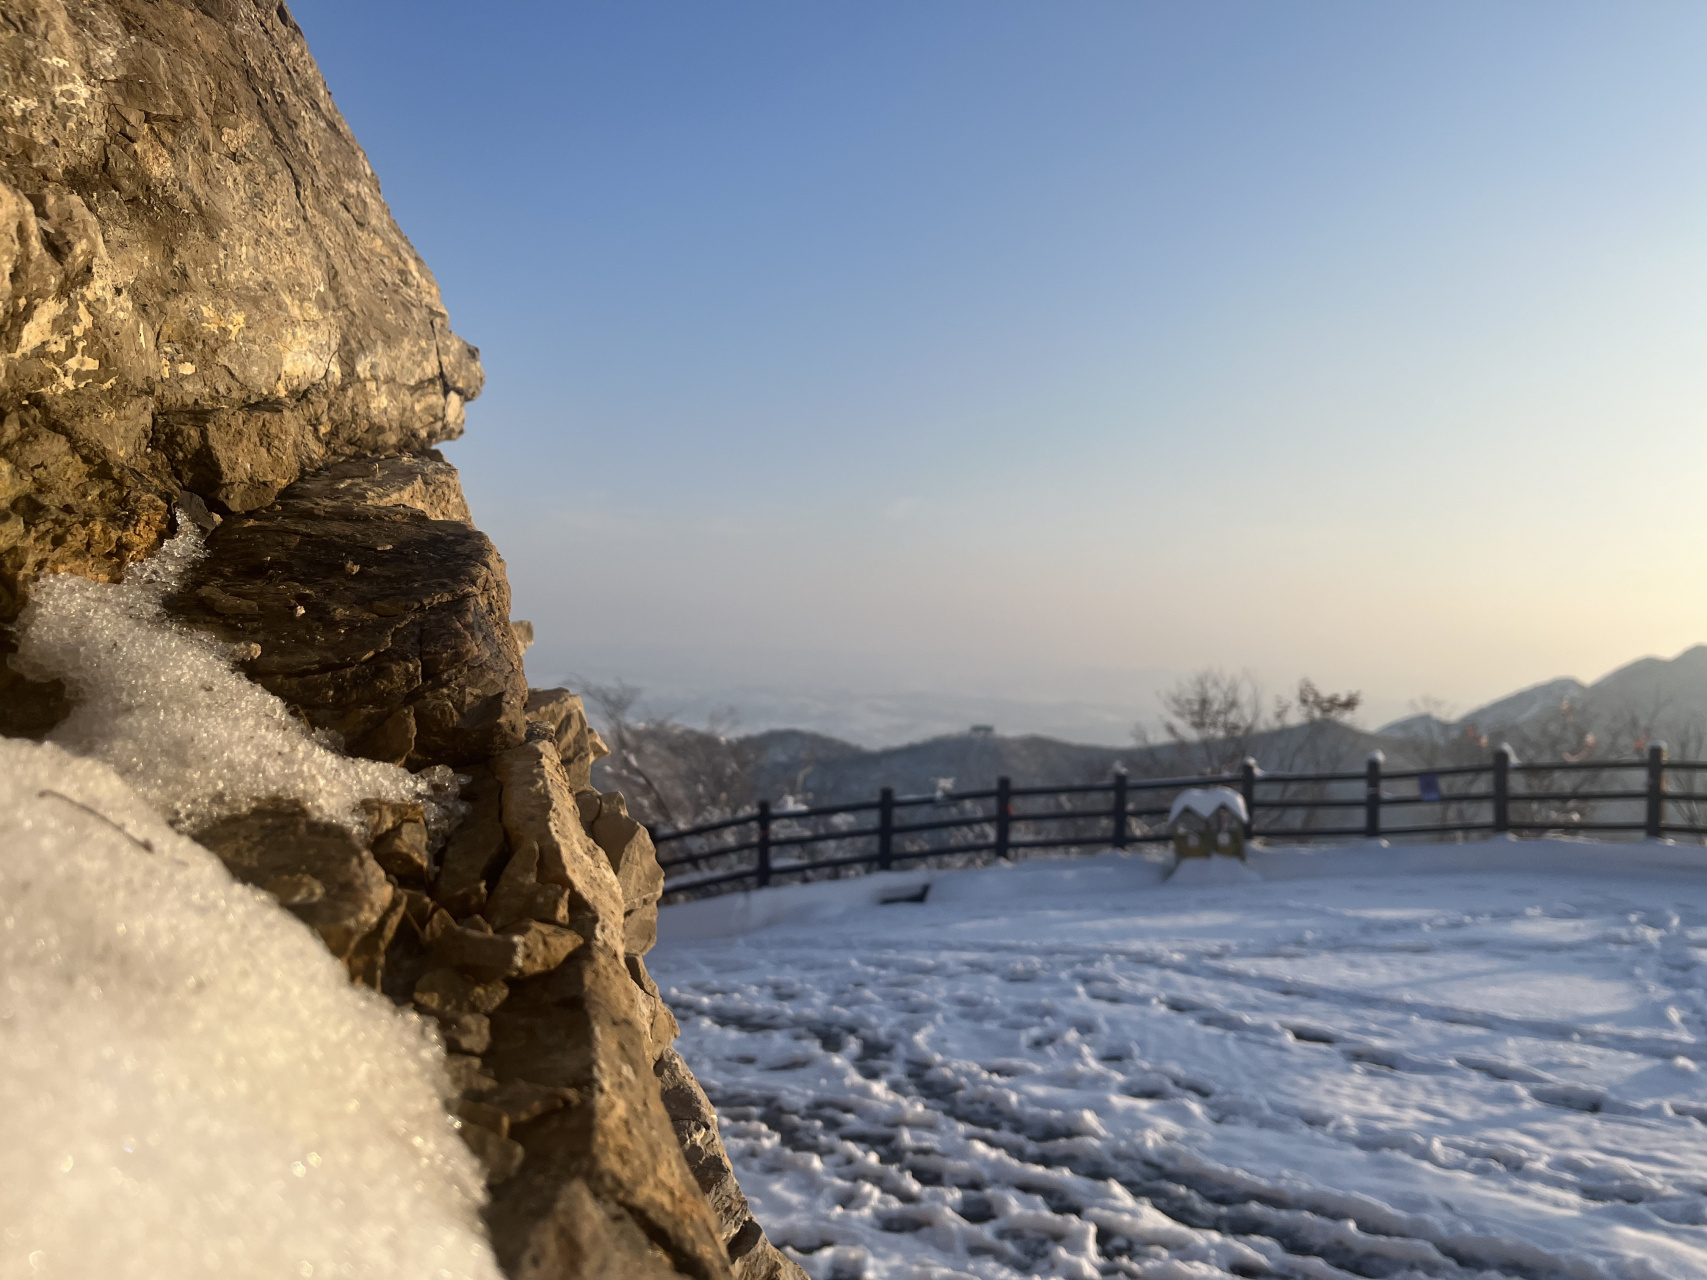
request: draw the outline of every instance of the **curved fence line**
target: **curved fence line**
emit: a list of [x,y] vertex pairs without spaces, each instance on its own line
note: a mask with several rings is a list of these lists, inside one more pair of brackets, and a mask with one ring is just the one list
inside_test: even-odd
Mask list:
[[[1707,836],[1707,791],[1695,790],[1707,762],[1669,761],[1657,744],[1643,758],[1519,763],[1504,746],[1483,765],[1386,771],[1379,752],[1358,772],[1267,773],[1249,758],[1237,774],[1135,780],[1118,771],[1106,782],[1055,787],[1016,787],[1003,776],[991,790],[900,797],[886,787],[875,800],[840,805],[779,807],[766,800],[750,811],[681,830],[650,829],[666,878],[666,901],[907,867],[979,865],[1042,851],[1091,852],[1171,840],[1166,824],[1173,797],[1186,788],[1222,785],[1237,789],[1246,800],[1246,838],[1447,840],[1487,834],[1587,833],[1644,837]],[[1634,772],[1636,785],[1613,785]]]

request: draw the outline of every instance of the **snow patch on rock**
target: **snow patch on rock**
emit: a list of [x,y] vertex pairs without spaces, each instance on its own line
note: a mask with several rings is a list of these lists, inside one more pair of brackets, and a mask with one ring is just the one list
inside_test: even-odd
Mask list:
[[[0,1274],[54,1277],[264,1276],[498,1280],[479,1221],[482,1174],[445,1113],[442,1052],[422,1023],[350,981],[314,935],[259,892],[234,883],[215,856],[174,832],[106,762],[76,758],[56,745],[0,739],[0,1049],[0,1142],[8,1153],[0,1190]],[[118,700],[160,691],[128,663],[176,663],[170,681],[212,683],[215,703],[264,726],[265,710],[236,705],[213,656],[176,637],[145,653],[151,631],[100,591],[134,603],[144,592],[66,580],[38,610],[32,640],[36,654],[69,613],[104,629],[110,657],[85,640],[67,665],[116,717],[138,713]],[[171,794],[174,768],[205,770],[225,731],[184,720],[121,725],[107,746],[156,795]],[[272,779],[312,777],[309,750],[295,747],[297,765],[269,765]],[[190,788],[199,804],[233,786],[231,775],[214,773]],[[149,745],[194,753],[194,763],[137,759]],[[275,758],[291,759],[286,733],[269,730]]]
[[201,539],[188,520],[151,560],[132,566],[124,583],[97,583],[69,573],[38,581],[19,623],[19,652],[12,660],[18,670],[38,680],[63,679],[75,700],[75,709],[49,738],[79,756],[103,761],[179,829],[192,830],[268,798],[295,798],[320,820],[355,824],[360,800],[430,801],[434,782],[395,766],[343,756],[290,715],[282,701],[237,673],[231,648],[167,621],[161,603],[202,553]]

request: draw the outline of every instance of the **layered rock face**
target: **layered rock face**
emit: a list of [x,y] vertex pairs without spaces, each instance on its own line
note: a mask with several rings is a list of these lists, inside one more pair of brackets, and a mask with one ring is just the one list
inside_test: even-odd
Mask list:
[[346,463],[289,487],[265,510],[228,516],[210,538],[214,553],[171,605],[181,617],[253,651],[245,671],[317,727],[338,731],[354,754],[400,764],[471,763],[523,741],[527,695],[502,561],[490,541],[472,527],[452,467],[431,455]]
[[[115,581],[183,518],[207,529],[206,554],[167,605],[176,620],[229,641],[246,674],[349,753],[414,769],[454,767],[461,811],[450,826],[419,805],[370,801],[362,830],[317,820],[285,798],[219,817],[191,834],[308,925],[357,980],[437,1023],[447,1046],[463,1135],[489,1169],[488,1223],[501,1264],[512,1277],[800,1277],[753,1222],[716,1138],[715,1116],[672,1047],[676,1026],[646,971],[663,880],[649,840],[620,797],[588,785],[601,744],[572,693],[527,688],[501,557],[473,526],[454,471],[430,447],[461,432],[464,405],[482,386],[477,353],[451,332],[433,279],[395,225],[284,4],[236,0],[0,0],[0,508],[0,628],[16,615],[41,574],[69,572]],[[48,730],[77,692],[29,682],[0,666],[0,732]]]
[[0,135],[0,349],[5,358],[0,437],[0,617],[15,613],[17,591],[36,573],[68,570],[106,578],[159,543],[171,502],[186,488],[223,511],[262,508],[288,483],[338,457],[422,449],[461,434],[464,402],[480,391],[478,354],[452,333],[433,278],[390,217],[369,164],[337,111],[285,5],[238,0],[5,0],[0,5],[0,92],[9,107]]
[[418,805],[369,803],[366,840],[284,801],[218,820],[193,833],[239,877],[266,890],[319,934],[353,977],[437,1022],[447,1046],[464,1137],[490,1170],[489,1228],[501,1263],[518,1280],[582,1277],[799,1277],[752,1219],[716,1135],[716,1116],[672,1047],[677,1025],[646,971],[644,956],[655,942],[663,877],[646,830],[628,815],[623,796],[590,787],[591,764],[605,750],[572,692],[526,689],[499,559],[465,519],[462,497],[449,467],[430,455],[340,466],[287,487],[265,511],[227,517],[207,538],[208,553],[167,605],[179,619],[232,641],[252,676],[315,726],[335,730],[372,757],[421,766],[456,763],[465,814],[436,842]]

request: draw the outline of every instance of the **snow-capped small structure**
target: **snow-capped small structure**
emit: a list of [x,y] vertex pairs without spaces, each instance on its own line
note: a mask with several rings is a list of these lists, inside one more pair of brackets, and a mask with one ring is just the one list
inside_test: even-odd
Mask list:
[[1227,787],[1186,789],[1176,798],[1169,811],[1169,827],[1176,853],[1180,858],[1209,856],[1215,854],[1245,859],[1245,834],[1248,812],[1243,795]]

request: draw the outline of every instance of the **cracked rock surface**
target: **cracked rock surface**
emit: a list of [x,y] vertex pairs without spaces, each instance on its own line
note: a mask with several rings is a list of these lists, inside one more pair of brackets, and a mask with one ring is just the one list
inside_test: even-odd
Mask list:
[[463,406],[483,385],[477,352],[452,332],[433,278],[391,217],[366,158],[338,111],[285,4],[232,0],[162,3],[141,0],[0,0],[0,92],[10,107],[0,137],[0,621],[17,613],[20,592],[37,573],[69,570],[108,581],[159,543],[173,498],[188,489],[222,512],[262,508],[298,476],[344,457],[421,450],[462,433]]
[[[337,471],[292,485],[264,510],[229,516],[207,537],[207,553],[166,606],[173,616],[253,651],[243,670],[316,727],[337,731],[352,754],[408,765],[473,763],[523,742],[528,693],[519,649],[509,622],[510,598],[502,560],[489,540],[465,521],[430,518],[427,511],[465,506],[450,467],[430,457],[378,459],[341,490]],[[352,501],[384,487],[381,502]]]

